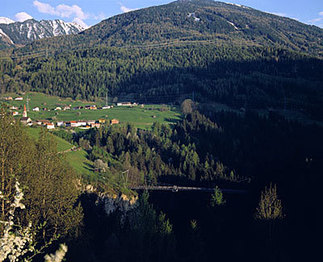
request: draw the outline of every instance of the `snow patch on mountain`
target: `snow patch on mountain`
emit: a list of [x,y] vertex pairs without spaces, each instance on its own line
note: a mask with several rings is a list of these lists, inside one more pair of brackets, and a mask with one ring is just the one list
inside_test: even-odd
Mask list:
[[237,30],[239,30],[239,29],[238,26],[237,28],[235,24],[229,21],[226,21],[231,25]]
[[0,24],[8,24],[15,23],[15,21],[9,18],[5,17],[0,17]]
[[195,13],[190,13],[186,16],[189,17],[190,19],[190,17],[194,18],[195,23],[196,22],[199,22],[201,19],[198,17],[197,17]]
[[10,44],[14,44],[12,40],[0,29],[0,36],[1,40],[5,42]]
[[[4,33],[14,44],[18,44],[22,45],[27,44],[33,41],[45,38],[64,35],[76,34],[84,30],[84,28],[74,22],[68,23],[58,19],[56,20],[41,20],[40,22],[33,19],[30,19],[23,22],[16,22],[8,24],[0,24],[0,28],[4,34],[1,38],[5,38]],[[9,41],[4,41],[7,43]]]
[[249,7],[242,5],[233,3],[225,2],[228,4],[236,6],[241,8],[250,9]]

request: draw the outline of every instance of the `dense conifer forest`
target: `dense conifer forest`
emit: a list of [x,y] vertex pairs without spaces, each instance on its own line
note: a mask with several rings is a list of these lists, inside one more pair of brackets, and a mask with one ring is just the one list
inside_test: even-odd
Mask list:
[[144,103],[177,103],[184,97],[192,97],[193,92],[196,101],[203,103],[210,102],[217,102],[226,104],[236,109],[243,107],[249,109],[285,109],[303,112],[311,118],[321,120],[322,112],[321,106],[323,95],[322,85],[323,67],[322,60],[280,49],[253,47],[240,48],[224,46],[220,47],[209,45],[205,46],[188,46],[179,48],[173,47],[149,50],[132,50],[112,48],[99,48],[70,52],[46,59],[33,59],[20,62],[1,62],[1,92],[38,91],[53,95],[91,100],[105,96],[107,92],[111,99],[126,96]]

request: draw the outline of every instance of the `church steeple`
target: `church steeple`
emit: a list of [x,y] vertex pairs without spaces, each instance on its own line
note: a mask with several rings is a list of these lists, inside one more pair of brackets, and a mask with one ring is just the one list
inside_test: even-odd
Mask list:
[[26,106],[24,103],[24,106],[23,117],[27,117],[27,113]]

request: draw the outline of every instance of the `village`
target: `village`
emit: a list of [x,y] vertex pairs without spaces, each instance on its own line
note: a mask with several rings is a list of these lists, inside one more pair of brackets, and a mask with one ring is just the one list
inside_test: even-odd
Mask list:
[[[26,106],[29,101],[27,97],[26,102],[23,106],[23,111],[22,116],[19,121],[26,126],[42,126],[50,130],[57,128],[76,128],[85,129],[96,128],[100,128],[101,125],[106,124],[114,125],[120,123],[119,119],[112,118],[114,119],[109,120],[102,118],[95,120],[80,120],[58,121],[60,120],[55,121],[47,119],[31,119],[28,115],[28,110]],[[31,109],[34,112],[48,111],[53,111],[60,112],[58,111],[79,110],[105,110],[110,109],[114,107],[113,105],[107,105],[99,107],[95,105],[74,106],[73,108],[71,104],[67,105],[57,106],[53,108],[43,107],[36,106]],[[115,103],[117,107],[129,107],[140,106],[136,103],[126,102]],[[18,110],[22,107],[14,106],[10,106],[9,108],[13,116],[19,116],[20,114]],[[19,101],[23,102],[24,98],[20,96],[14,98],[9,96],[2,99],[5,101]],[[145,107],[142,103],[141,108]]]

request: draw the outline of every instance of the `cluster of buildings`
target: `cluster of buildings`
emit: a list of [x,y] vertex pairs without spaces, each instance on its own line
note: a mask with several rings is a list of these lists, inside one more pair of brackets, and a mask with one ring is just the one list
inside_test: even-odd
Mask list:
[[120,102],[116,104],[118,105],[116,106],[128,106],[129,107],[138,106],[138,104],[137,103],[125,102]]
[[[22,116],[20,120],[23,124],[28,126],[37,125],[46,127],[48,129],[55,129],[56,127],[79,128],[85,129],[94,128],[94,127],[99,128],[101,125],[106,123],[106,119],[92,120],[65,121],[56,121],[55,123],[49,120],[38,120],[34,121],[29,118],[27,114],[26,105],[24,105],[24,110]],[[65,105],[63,106],[58,106],[53,109],[36,107],[32,108],[32,112],[48,111],[52,110],[56,111],[77,110],[85,109],[90,110],[96,110],[109,109],[114,106],[106,106],[98,107],[95,105],[89,105],[72,107],[72,105]],[[120,102],[115,105],[122,107],[131,107],[138,106],[138,103],[124,102]],[[22,101],[25,99],[20,96],[14,98],[10,96],[2,98],[6,101]],[[19,115],[19,108],[15,106],[11,106],[10,109],[13,116]],[[108,122],[112,125],[116,124],[120,124],[118,119],[113,119]],[[142,103],[141,107],[145,107]],[[27,101],[28,104],[28,98]]]
[[4,100],[7,101],[14,101],[12,100],[19,101],[23,101],[23,97],[18,97],[14,98],[10,96],[6,97],[4,97]]
[[[100,128],[101,125],[106,123],[106,119],[100,119],[98,120],[88,120],[68,121],[58,121],[54,123],[48,120],[39,120],[32,122],[33,124],[46,127],[48,129],[54,129],[57,127],[64,127],[77,128],[85,129],[96,128]],[[115,124],[119,124],[119,120],[113,118],[110,122],[111,125]]]
[[[28,117],[26,107],[24,104],[24,109],[22,117],[20,120],[24,125],[30,126],[37,125],[45,127],[48,129],[54,129],[57,127],[68,127],[75,128],[77,127],[82,129],[99,128],[100,128],[101,125],[106,123],[106,119],[92,120],[87,120],[67,121],[56,121],[55,123],[49,120],[37,120],[33,121]],[[114,119],[110,120],[109,124],[113,125],[115,124],[119,124],[119,120],[117,119]]]
[[[73,107],[72,109],[71,105],[68,105],[64,106],[58,106],[52,110],[57,111],[61,111],[71,110],[76,110],[85,109],[92,110],[109,109],[113,107],[114,106],[108,106],[98,107],[95,105],[91,105],[81,106]],[[45,111],[50,111],[51,109],[46,108],[42,108],[36,107],[32,109],[34,112]]]

